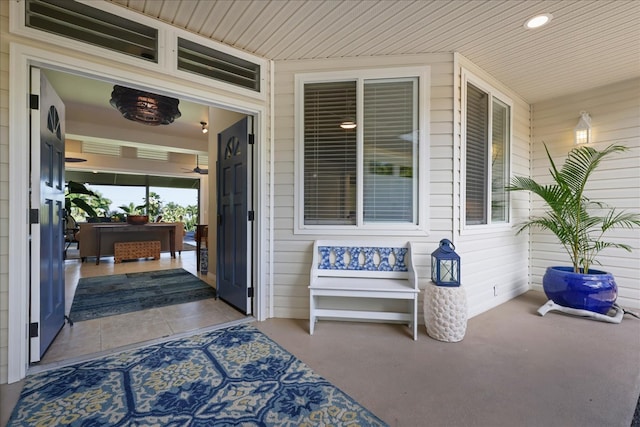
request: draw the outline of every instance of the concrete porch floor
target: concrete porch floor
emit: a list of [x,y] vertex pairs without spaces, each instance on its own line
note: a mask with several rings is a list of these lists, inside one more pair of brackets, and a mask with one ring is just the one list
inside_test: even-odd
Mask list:
[[535,312],[546,300],[543,293],[532,291],[468,321],[465,339],[457,343],[445,343],[431,339],[421,324],[418,342],[411,340],[407,327],[381,324],[319,321],[313,336],[308,336],[308,320],[273,319],[257,324],[260,329],[319,373],[392,426],[625,426],[630,426],[640,391],[640,320],[627,315],[619,325],[598,322],[551,312],[542,317]]
[[[535,311],[547,300],[542,293],[532,291],[470,320],[464,340],[458,343],[444,343],[429,338],[422,324],[418,341],[413,341],[407,328],[400,325],[320,321],[313,336],[308,335],[308,320],[276,319],[254,323],[257,327],[324,377],[392,426],[618,426],[629,427],[640,392],[640,320],[627,315],[620,325],[610,324],[553,313],[540,317]],[[7,420],[21,385],[0,386],[1,420]]]

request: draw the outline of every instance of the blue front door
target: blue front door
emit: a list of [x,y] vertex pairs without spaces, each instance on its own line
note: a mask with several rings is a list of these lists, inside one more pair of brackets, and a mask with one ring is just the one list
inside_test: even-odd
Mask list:
[[249,144],[249,118],[245,118],[218,134],[217,195],[218,222],[217,231],[217,265],[216,274],[218,296],[244,313],[251,314],[252,300],[250,291],[251,269],[251,246],[249,237],[252,223],[252,213],[249,208],[250,197],[249,163],[252,159],[253,145]]
[[32,324],[38,322],[40,327],[32,328],[32,342],[31,360],[35,361],[40,359],[64,325],[65,305],[64,242],[63,222],[64,214],[64,192],[65,188],[64,171],[64,157],[65,153],[64,140],[64,105],[58,95],[40,70],[32,69],[32,81],[39,84],[40,91],[37,109],[32,106],[32,117],[39,120],[39,134],[31,137],[39,139],[39,170],[39,236],[39,260],[35,253],[32,253],[32,263],[39,263],[39,298],[32,298],[32,305],[39,304],[39,316],[32,316]]

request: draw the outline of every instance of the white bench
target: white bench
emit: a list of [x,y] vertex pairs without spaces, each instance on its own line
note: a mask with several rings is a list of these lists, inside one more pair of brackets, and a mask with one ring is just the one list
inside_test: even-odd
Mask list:
[[[313,261],[310,276],[310,334],[313,335],[315,323],[320,318],[392,321],[406,322],[413,331],[413,338],[417,341],[418,286],[417,275],[414,269],[413,254],[410,242],[393,242],[318,240],[314,242]],[[365,298],[376,298],[402,300],[407,301],[407,311],[368,311],[321,307],[320,301],[324,297]]]

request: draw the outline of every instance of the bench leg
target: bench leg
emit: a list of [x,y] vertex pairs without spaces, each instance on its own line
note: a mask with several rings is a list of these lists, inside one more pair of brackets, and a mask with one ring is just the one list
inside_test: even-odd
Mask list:
[[412,314],[413,322],[412,320],[413,334],[413,339],[416,340],[418,339],[417,330],[418,332],[417,325],[418,303],[418,299],[417,294],[412,301],[412,310],[411,309]]
[[316,322],[315,309],[315,298],[312,291],[310,291],[310,310],[309,325],[309,329],[310,335],[313,335],[315,323]]

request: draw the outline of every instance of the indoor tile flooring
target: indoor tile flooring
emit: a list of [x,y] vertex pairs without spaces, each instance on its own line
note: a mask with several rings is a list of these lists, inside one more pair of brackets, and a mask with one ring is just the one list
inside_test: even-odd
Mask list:
[[[65,325],[43,357],[39,365],[56,364],[94,354],[102,354],[111,350],[130,346],[139,343],[159,339],[221,324],[246,319],[244,315],[221,300],[208,299],[194,302],[151,309],[79,322],[75,322],[73,326]],[[95,258],[90,258],[84,262],[76,258],[77,252],[70,248],[65,264],[66,306],[65,313],[69,313],[78,281],[81,277],[89,277],[177,268],[183,268],[214,286],[215,278],[212,274],[204,275],[196,272],[196,250],[189,250],[176,255],[176,259],[172,259],[168,253],[162,253],[159,260],[143,259],[115,264],[112,257],[102,257],[99,265],[95,265]]]

